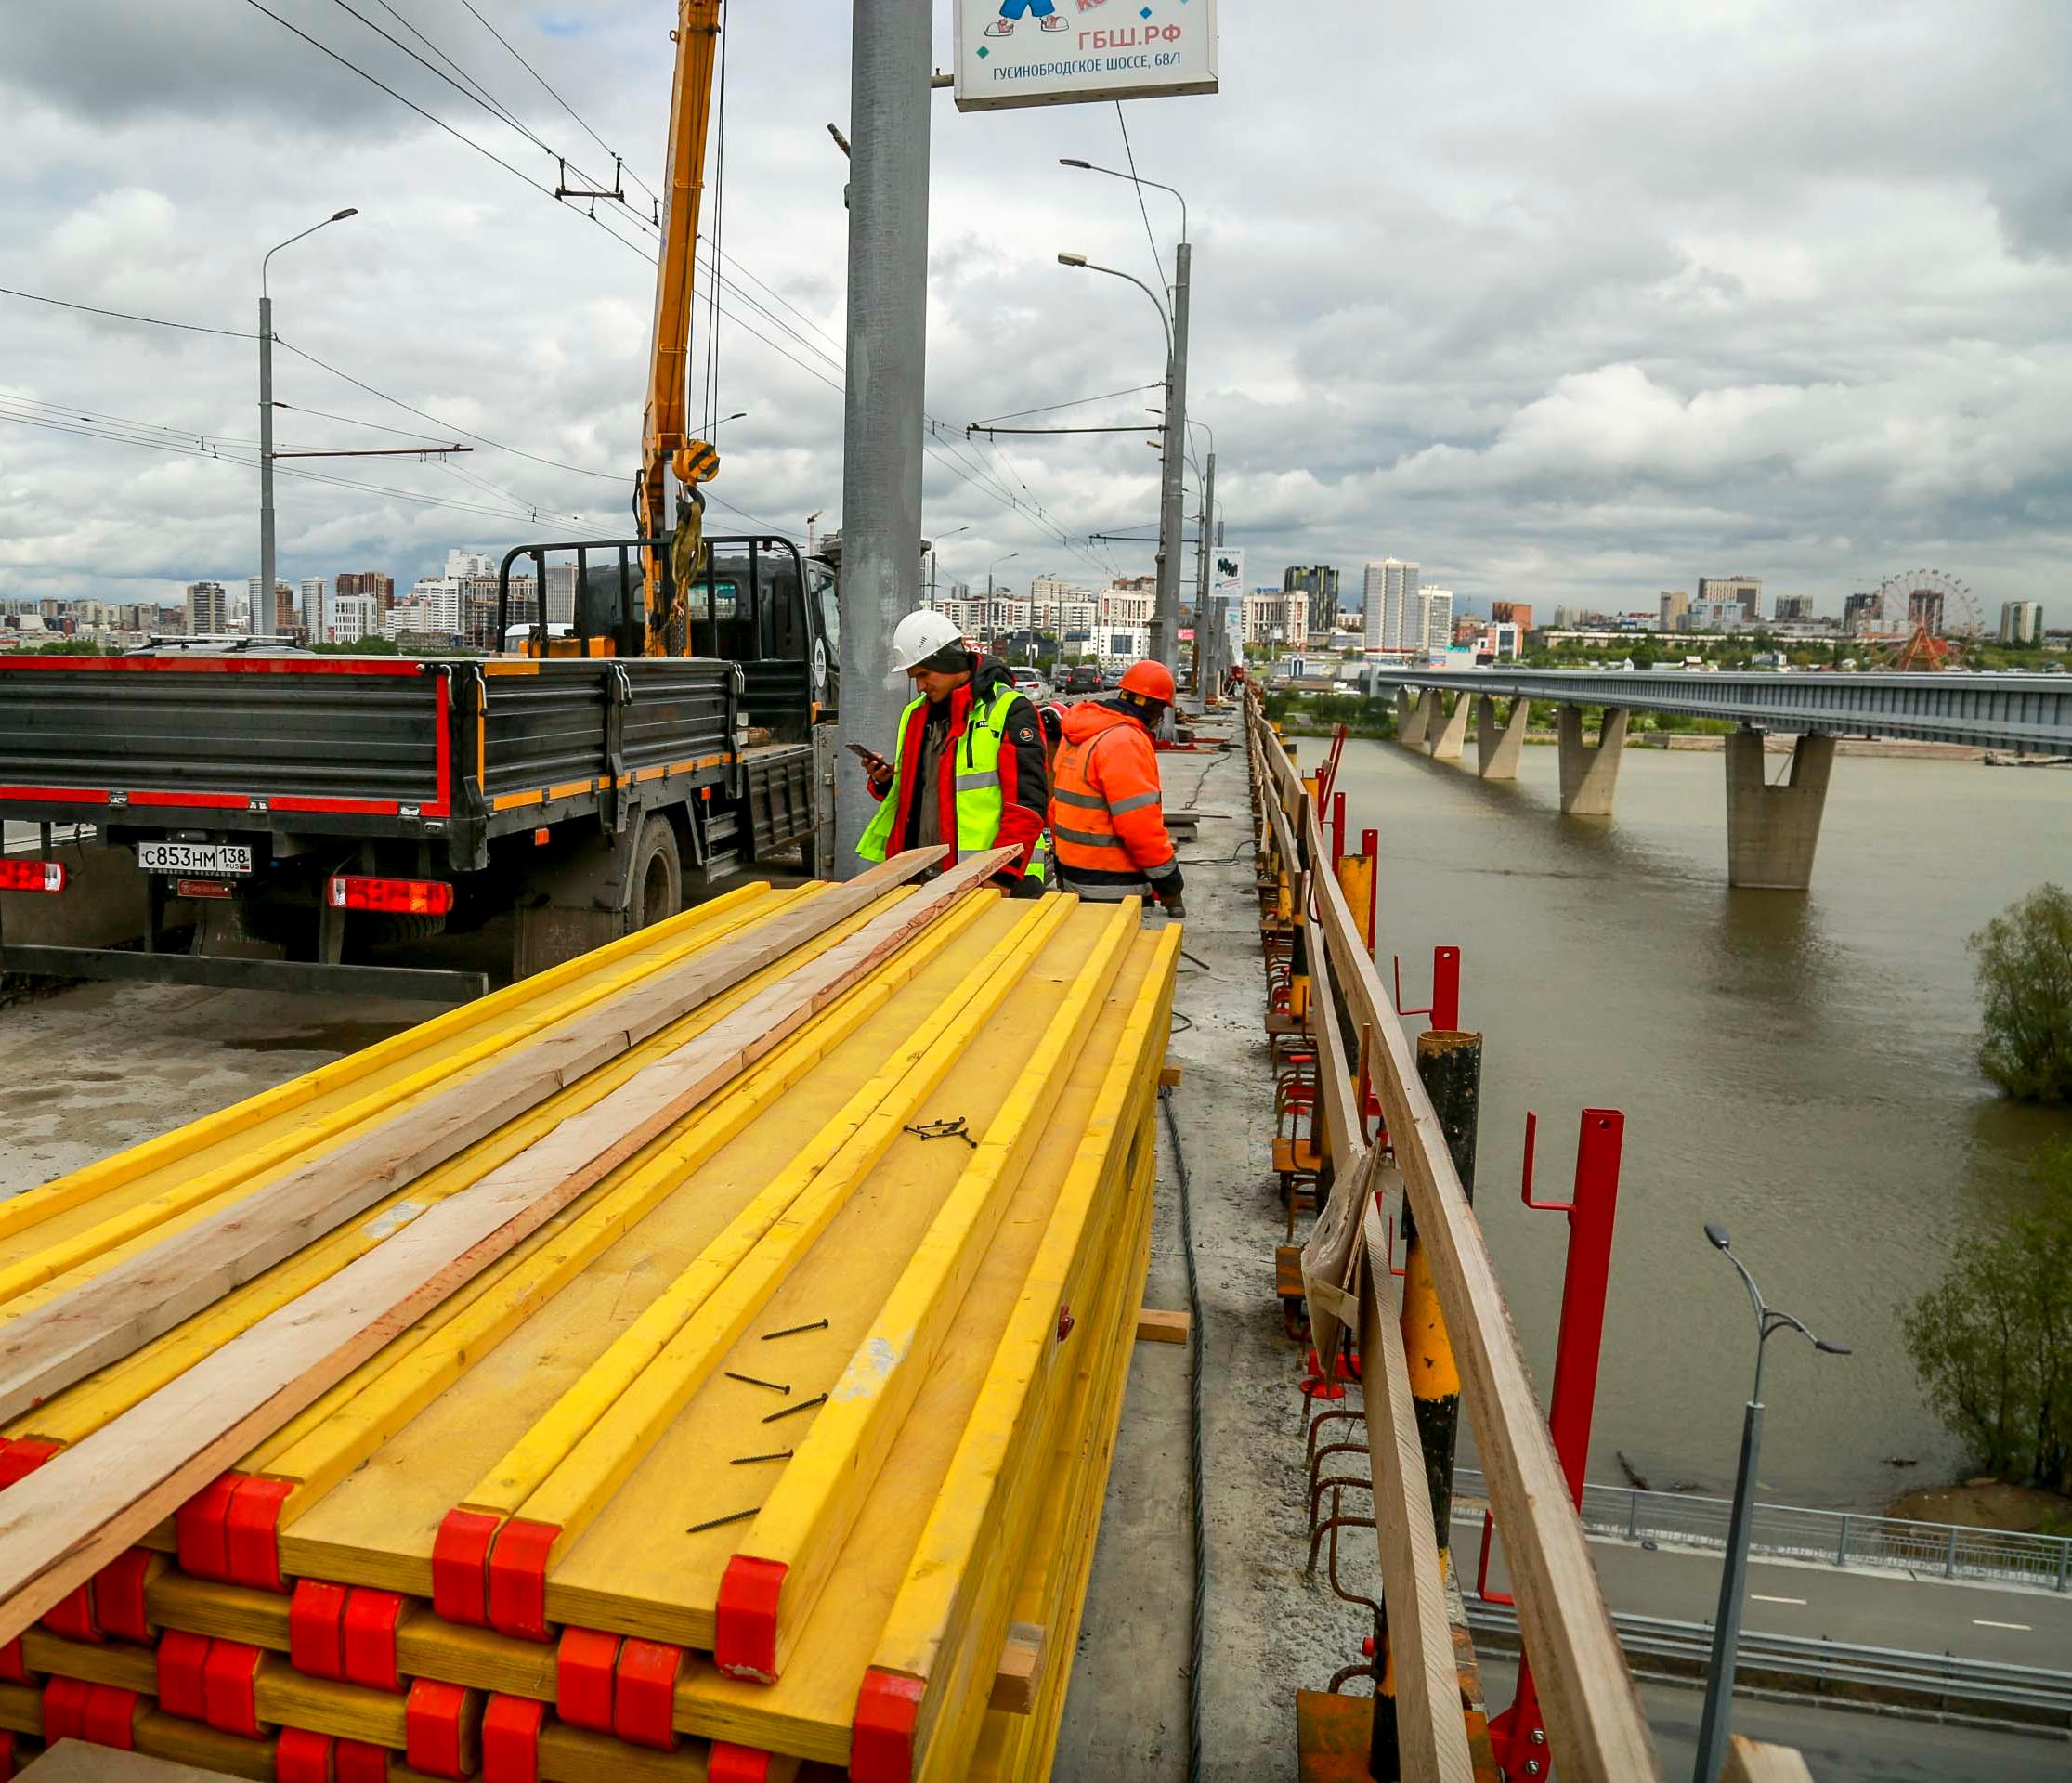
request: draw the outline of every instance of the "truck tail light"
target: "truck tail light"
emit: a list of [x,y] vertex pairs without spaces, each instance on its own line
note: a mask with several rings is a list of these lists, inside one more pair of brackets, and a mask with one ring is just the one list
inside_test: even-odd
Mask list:
[[453,908],[453,887],[448,882],[341,875],[332,877],[328,883],[328,900],[332,908],[394,914],[444,915]]
[[63,891],[68,883],[69,870],[64,865],[51,861],[15,858],[0,860],[0,890],[57,893]]

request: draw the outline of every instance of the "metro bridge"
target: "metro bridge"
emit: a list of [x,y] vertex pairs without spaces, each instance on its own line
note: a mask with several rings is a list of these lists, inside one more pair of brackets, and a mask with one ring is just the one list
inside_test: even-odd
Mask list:
[[[1441,760],[1462,755],[1471,708],[1476,723],[1479,774],[1485,779],[1515,779],[1531,701],[1556,705],[1561,812],[1570,815],[1609,816],[1631,710],[1729,720],[1740,727],[1726,737],[1729,885],[1804,891],[1810,877],[1837,736],[1917,739],[2038,754],[2072,756],[2072,676],[1934,673],[1758,673],[1500,670],[1452,670],[1370,666],[1362,671],[1369,688],[1396,687],[1399,742]],[[1773,785],[1766,774],[1764,735],[1767,732],[1797,735],[1788,777]],[[1583,708],[1604,709],[1597,740],[1584,741]],[[1500,721],[1498,701],[1512,702]]]

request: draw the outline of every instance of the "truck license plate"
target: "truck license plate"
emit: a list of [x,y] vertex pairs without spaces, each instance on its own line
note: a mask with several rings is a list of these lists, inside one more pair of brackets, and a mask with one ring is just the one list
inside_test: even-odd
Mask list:
[[171,875],[231,876],[249,877],[253,872],[253,849],[247,845],[196,844],[174,841],[141,842],[137,846],[138,865],[144,871]]

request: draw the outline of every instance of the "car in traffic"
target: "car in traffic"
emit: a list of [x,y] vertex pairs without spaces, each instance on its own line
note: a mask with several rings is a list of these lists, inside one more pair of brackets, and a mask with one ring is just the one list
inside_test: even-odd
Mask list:
[[1099,693],[1103,689],[1103,679],[1098,667],[1092,663],[1081,662],[1074,666],[1066,678],[1062,691],[1067,695],[1076,696]]
[[1010,672],[1014,688],[1034,702],[1047,702],[1051,696],[1049,685],[1039,672],[1031,666],[1010,666]]

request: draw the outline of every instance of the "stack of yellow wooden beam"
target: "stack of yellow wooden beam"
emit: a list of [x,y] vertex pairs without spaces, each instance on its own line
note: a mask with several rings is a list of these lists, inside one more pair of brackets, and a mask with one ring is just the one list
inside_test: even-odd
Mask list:
[[[0,1653],[0,1727],[31,1738],[72,1734],[262,1778],[782,1778],[823,1765],[863,1778],[1042,1777],[1053,1749],[1148,1256],[1155,1105],[1179,935],[1140,929],[1135,907],[936,894],[930,919],[887,929],[934,892],[893,889],[650,1030],[625,1024],[617,1051],[419,1171],[420,1140],[389,1145],[394,1185],[170,1325],[128,1347],[107,1339],[69,1373],[52,1362],[51,1312],[191,1230],[217,1242],[328,1158],[379,1155],[382,1139],[489,1108],[536,1061],[593,1058],[590,1037],[711,961],[803,928],[826,889],[752,886],[0,1207],[0,1410],[21,1406],[0,1431],[0,1630],[35,1583],[52,1607]],[[297,1312],[479,1186],[545,1174],[553,1149],[722,1041],[737,1066],[699,1100],[634,1128],[545,1222],[382,1339],[292,1414],[244,1420],[234,1464],[60,1599],[59,1555],[15,1568],[13,1550],[75,1492],[122,1494],[126,1434],[171,1404],[205,1422],[207,1369],[293,1341]],[[883,932],[898,939],[757,1053],[727,1038],[744,1019]],[[21,1381],[65,1382],[34,1404]]]

